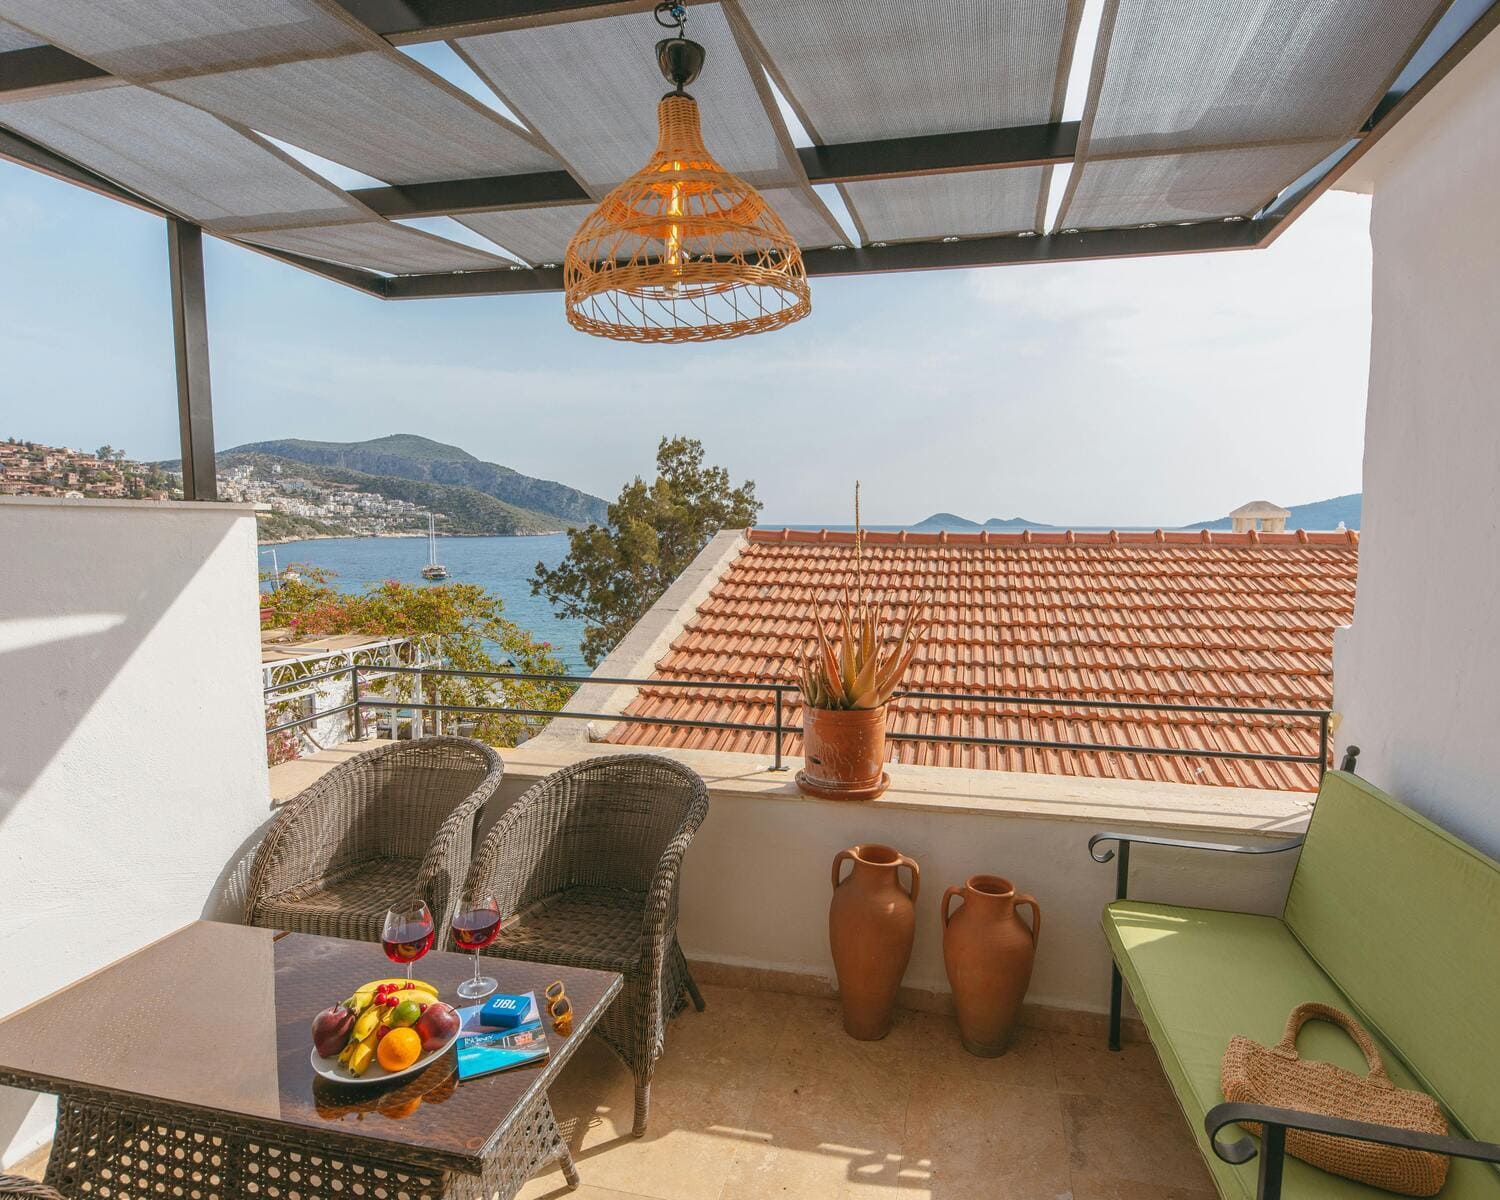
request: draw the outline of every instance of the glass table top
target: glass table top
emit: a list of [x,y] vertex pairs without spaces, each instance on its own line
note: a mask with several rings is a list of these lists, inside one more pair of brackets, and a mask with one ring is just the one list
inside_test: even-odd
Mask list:
[[[86,1089],[198,1108],[317,1135],[416,1149],[459,1170],[474,1172],[510,1114],[546,1088],[621,987],[619,974],[485,957],[482,968],[507,992],[537,992],[561,978],[574,1007],[574,1031],[564,1039],[545,1024],[551,1055],[538,1063],[460,1082],[451,1051],[417,1074],[385,1084],[338,1085],[318,1077],[311,1065],[311,1021],[318,1012],[350,996],[363,982],[402,975],[375,944],[199,921],[161,939],[0,1021],[0,1074],[23,1086],[61,1093]],[[416,963],[415,975],[438,986],[443,1002],[462,1006],[453,989],[472,974],[471,956],[434,951]]]

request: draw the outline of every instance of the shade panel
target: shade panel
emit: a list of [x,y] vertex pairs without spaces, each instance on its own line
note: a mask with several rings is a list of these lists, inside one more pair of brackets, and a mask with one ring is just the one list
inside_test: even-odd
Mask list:
[[1349,135],[1358,130],[1445,0],[1259,0],[1251,5],[1240,0],[1109,0],[1117,7],[1107,46],[1107,67],[1084,119],[1090,153],[1160,150]]
[[4,0],[5,14],[54,43],[117,75],[140,82],[161,77],[299,57],[324,56],[370,48],[370,35],[311,0],[256,0],[252,3],[225,3],[221,0],[78,0]]
[[[657,145],[657,102],[668,88],[656,65],[654,44],[668,34],[644,12],[502,32],[458,40],[457,47],[516,112],[556,150],[587,189],[598,196],[639,169]],[[687,35],[705,46],[707,63],[690,92],[699,103],[705,144],[723,167],[758,187],[796,182],[803,178],[766,111],[762,98],[719,4],[697,4],[690,9]]]
[[965,237],[1012,233],[1034,228],[1044,168],[1032,167],[891,179],[845,184],[844,189],[851,211],[871,241],[896,241],[954,236]]
[[421,231],[380,220],[366,222],[245,234],[240,240],[305,256],[394,275],[478,270],[512,266],[507,260]]
[[399,184],[559,169],[555,159],[489,114],[452,95],[403,64],[382,53],[373,52],[173,80],[159,85],[163,91],[257,130],[388,183]]
[[546,263],[561,264],[568,241],[592,208],[588,203],[563,206],[471,214],[457,218],[466,226],[533,265]]
[[1103,160],[1094,158],[1075,168],[1075,193],[1058,217],[1058,227],[1088,229],[1210,220],[1230,216],[1249,216],[1273,199],[1278,192],[1342,144],[1341,140],[1290,145],[1251,147],[1180,154]]
[[785,0],[739,0],[738,7],[813,135],[825,144],[1044,123],[1054,118],[1054,98],[1065,37],[1080,5],[1071,0],[952,0],[939,4],[914,4],[907,0],[824,0],[820,3],[790,3]]
[[106,6],[87,0],[2,0],[0,10],[73,53],[131,81],[147,86],[391,184],[558,169],[554,158],[492,112],[431,75],[348,18],[313,0],[259,0],[255,3],[226,4],[221,0],[113,0]]
[[143,88],[120,85],[0,103],[0,123],[128,188],[217,232],[367,219],[368,212],[337,189],[311,175],[262,142],[249,138],[209,114]]
[[767,187],[760,189],[763,196],[801,247],[812,248],[828,246],[847,241],[847,236],[832,218],[822,202],[810,188],[786,187]]
[[6,22],[0,21],[0,53],[16,50],[32,48],[46,44],[45,40]]

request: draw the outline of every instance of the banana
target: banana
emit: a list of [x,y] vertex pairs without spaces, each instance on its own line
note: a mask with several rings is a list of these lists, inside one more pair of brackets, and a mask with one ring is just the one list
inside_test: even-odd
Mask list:
[[374,1032],[384,1013],[390,1009],[372,1007],[366,1009],[355,1022],[350,1035],[351,1044],[363,1041]]
[[377,1039],[373,1032],[369,1037],[353,1044],[353,1048],[347,1065],[350,1071],[356,1076],[361,1076],[366,1070],[375,1056]]
[[400,988],[404,991],[418,990],[425,991],[428,995],[420,998],[420,1002],[429,1003],[437,998],[438,990],[436,986],[421,980],[407,981],[404,976],[372,981],[360,987],[345,1003],[360,1015],[372,1003],[376,989],[386,985],[392,985]]
[[397,1005],[406,1000],[413,1000],[421,1004],[431,1004],[436,998],[436,994],[423,989],[412,988],[387,994],[387,998],[394,999]]

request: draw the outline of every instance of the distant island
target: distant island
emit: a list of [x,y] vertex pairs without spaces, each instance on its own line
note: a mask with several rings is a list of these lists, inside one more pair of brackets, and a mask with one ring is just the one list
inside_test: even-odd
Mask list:
[[[905,529],[915,532],[942,532],[1059,531],[1070,529],[1081,532],[1114,529],[1126,530],[1156,528],[1149,526],[1075,524],[1071,525],[1046,524],[1021,517],[992,518],[981,523],[948,512],[939,512],[911,525],[882,527],[892,529]],[[1341,524],[1348,529],[1359,529],[1361,524],[1362,493],[1353,493],[1306,504],[1289,506],[1288,529],[1333,530]],[[1177,530],[1230,530],[1231,519],[1227,516],[1171,528]]]
[[[260,518],[260,540],[264,543],[332,536],[386,536],[424,531],[427,512],[435,514],[442,534],[460,536],[509,536],[554,532],[607,519],[606,501],[558,482],[531,477],[506,466],[481,460],[461,448],[416,435],[398,434],[364,441],[344,443],[283,439],[250,443],[217,453],[221,499],[253,501],[271,506]],[[166,470],[181,469],[174,459],[160,464]]]

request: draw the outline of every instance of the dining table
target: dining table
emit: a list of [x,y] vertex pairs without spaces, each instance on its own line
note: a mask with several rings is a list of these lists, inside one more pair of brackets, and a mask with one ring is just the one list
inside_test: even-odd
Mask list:
[[[542,995],[553,982],[562,982],[573,1011],[572,1029],[563,1035],[543,1013],[549,1054],[538,1062],[460,1080],[453,1048],[407,1077],[352,1083],[333,1083],[314,1070],[311,1025],[316,1014],[350,996],[366,981],[399,976],[378,944],[197,920],[0,1020],[0,1084],[57,1095],[59,1112],[45,1180],[68,1197],[301,1200],[481,1200],[511,1200],[530,1176],[557,1162],[572,1187],[580,1180],[548,1099],[548,1089],[623,985],[618,973],[485,957],[484,966],[505,993]],[[472,957],[434,950],[416,964],[416,976],[437,986],[442,1000],[460,1008],[454,988],[473,973]]]

